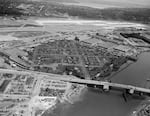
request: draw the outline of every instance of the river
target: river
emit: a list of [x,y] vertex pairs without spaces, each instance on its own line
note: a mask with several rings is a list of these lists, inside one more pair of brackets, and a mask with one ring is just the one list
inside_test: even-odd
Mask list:
[[[144,99],[136,98],[132,98],[130,95],[127,102],[125,102],[121,94],[122,93],[112,91],[108,93],[105,93],[99,90],[97,90],[89,88],[87,92],[84,95],[81,100],[71,105],[68,106],[70,107],[63,107],[63,110],[59,111],[59,115],[56,114],[56,116],[123,116],[127,116],[131,115],[134,110],[138,107],[140,103],[144,101]],[[112,82],[122,83],[125,84],[129,84],[142,87],[148,87],[148,85],[150,85],[146,80],[148,79],[146,78],[150,78],[150,53],[144,53],[140,55],[138,61],[135,63],[131,65],[126,69],[116,75],[112,78]],[[47,115],[50,116],[52,115]]]

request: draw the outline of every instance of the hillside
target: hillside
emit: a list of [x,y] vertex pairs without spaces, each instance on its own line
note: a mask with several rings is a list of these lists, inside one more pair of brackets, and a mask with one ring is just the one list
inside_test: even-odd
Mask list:
[[65,5],[57,2],[39,2],[31,1],[15,0],[15,2],[10,0],[1,0],[0,2],[0,6],[2,10],[0,10],[0,15],[10,15],[27,16],[46,17],[67,17],[65,18],[73,17],[85,19],[90,19],[94,20],[97,19],[102,20],[100,19],[107,20],[116,20],[137,22],[146,23],[146,24],[150,23],[150,9],[148,8],[116,8],[100,9],[82,6],[69,5]]

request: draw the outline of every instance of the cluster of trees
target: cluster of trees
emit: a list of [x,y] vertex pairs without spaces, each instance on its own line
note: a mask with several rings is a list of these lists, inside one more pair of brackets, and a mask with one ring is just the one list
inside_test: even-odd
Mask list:
[[19,15],[23,14],[21,13],[21,9],[16,8],[17,4],[21,2],[23,0],[0,0],[0,14],[1,16],[6,15]]

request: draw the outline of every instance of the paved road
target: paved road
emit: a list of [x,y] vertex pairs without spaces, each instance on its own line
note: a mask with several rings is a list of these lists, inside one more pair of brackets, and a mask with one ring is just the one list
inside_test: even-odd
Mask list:
[[142,92],[150,94],[150,89],[142,88],[129,85],[120,84],[107,82],[103,81],[88,80],[82,79],[78,79],[73,76],[61,75],[59,75],[47,73],[32,71],[21,71],[6,69],[0,69],[0,73],[9,73],[16,74],[29,75],[33,75],[39,77],[40,75],[41,79],[43,77],[48,79],[57,80],[68,82],[81,84],[90,85],[96,85],[103,86],[105,90],[106,89],[109,89],[109,87],[119,88],[122,89],[126,89],[130,90],[130,93],[134,93],[132,92],[137,91]]

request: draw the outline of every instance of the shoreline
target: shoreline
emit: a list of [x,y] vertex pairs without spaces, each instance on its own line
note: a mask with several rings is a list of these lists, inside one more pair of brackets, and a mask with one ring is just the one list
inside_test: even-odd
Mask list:
[[57,101],[50,107],[41,113],[40,116],[49,116],[46,114],[51,114],[55,113],[55,111],[64,109],[60,106],[67,107],[68,105],[72,105],[76,102],[77,102],[81,101],[85,93],[86,91],[87,93],[87,87],[83,86],[81,88],[81,85],[76,85],[77,87],[78,88],[73,90],[71,87],[73,84],[71,84],[70,88],[66,90],[66,91],[63,97],[61,98],[57,97]]
[[[138,116],[138,114],[140,111],[145,109],[145,108],[150,106],[150,99],[148,97],[147,99],[141,102],[130,115],[131,116]],[[145,114],[145,116],[146,116],[146,115]],[[148,116],[148,115],[147,114],[147,116]]]

